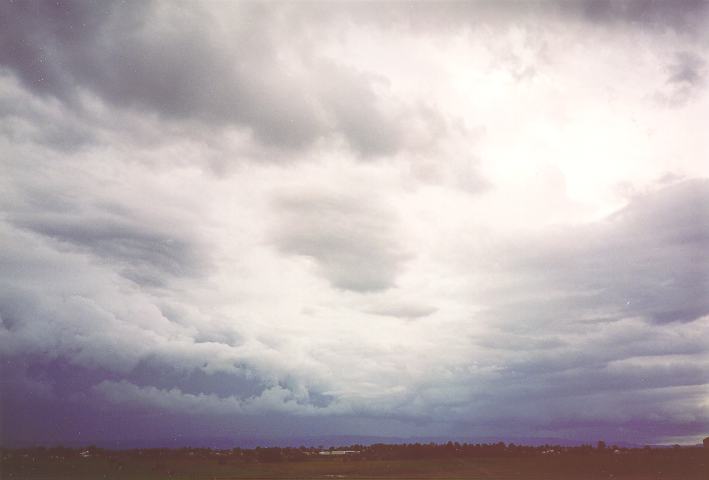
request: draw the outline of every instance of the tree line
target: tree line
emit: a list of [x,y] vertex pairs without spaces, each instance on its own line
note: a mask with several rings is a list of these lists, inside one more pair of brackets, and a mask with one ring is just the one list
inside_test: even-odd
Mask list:
[[[614,445],[608,446],[601,440],[595,445],[568,446],[556,445],[529,446],[503,442],[476,444],[452,442],[444,443],[377,444],[369,445],[354,444],[326,448],[323,446],[234,448],[229,449],[193,448],[159,448],[116,450],[106,449],[90,446],[84,448],[50,447],[41,447],[12,449],[4,448],[0,449],[0,458],[50,458],[56,460],[78,458],[105,457],[177,458],[214,459],[226,461],[261,462],[305,461],[329,459],[335,461],[386,460],[440,459],[451,458],[509,457],[574,454],[580,455],[609,454],[617,455],[668,450],[648,447],[638,448],[625,448]],[[325,455],[324,452],[342,453],[342,455]]]

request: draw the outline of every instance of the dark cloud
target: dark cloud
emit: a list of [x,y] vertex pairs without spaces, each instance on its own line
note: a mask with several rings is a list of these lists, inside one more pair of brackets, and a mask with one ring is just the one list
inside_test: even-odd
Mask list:
[[702,35],[704,23],[709,12],[706,2],[699,0],[680,0],[673,2],[658,0],[565,0],[510,2],[501,2],[493,0],[480,0],[473,2],[443,1],[433,3],[424,1],[410,2],[403,4],[383,2],[374,9],[370,5],[359,2],[347,2],[334,7],[326,2],[311,4],[311,9],[337,17],[353,18],[357,21],[397,27],[402,25],[417,31],[439,31],[462,27],[478,28],[485,25],[537,25],[549,19],[589,23],[595,26],[619,26],[625,28],[637,28],[659,32],[669,30],[682,35]]
[[[2,222],[0,226],[3,249],[0,261],[2,272],[0,279],[0,316],[3,320],[0,332],[0,341],[6,356],[39,355],[46,361],[62,358],[69,363],[117,372],[129,372],[147,352],[171,351],[174,364],[194,366],[196,361],[183,351],[192,349],[216,352],[219,345],[209,344],[199,347],[192,338],[185,336],[186,327],[170,321],[160,311],[161,304],[173,302],[152,297],[142,288],[121,277],[106,260],[97,261],[73,249],[62,249],[45,238],[16,229]],[[173,335],[172,343],[166,339],[163,334]],[[215,355],[211,362],[219,361]]]
[[62,356],[50,359],[39,355],[29,356],[20,355],[4,358],[4,368],[8,372],[7,383],[12,383],[12,391],[36,397],[39,392],[46,398],[61,401],[71,401],[89,393],[92,388],[104,381],[127,381],[139,387],[153,387],[165,390],[178,389],[185,394],[200,395],[214,395],[220,398],[235,396],[244,399],[258,396],[268,387],[261,378],[240,370],[229,373],[221,371],[207,372],[200,368],[179,368],[164,359],[148,356],[142,359],[129,372],[118,372],[91,365],[79,365]]
[[[252,126],[256,133],[277,144],[296,145],[312,139],[319,128],[312,124],[315,114],[296,92],[284,92],[288,87],[286,82],[276,90],[278,70],[262,14],[255,9],[245,9],[242,30],[235,40],[239,46],[236,52],[224,52],[224,46],[215,44],[203,24],[191,17],[168,11],[159,12],[157,5],[149,3],[105,3],[98,5],[82,2],[38,2],[26,5],[5,4],[3,43],[10,45],[2,59],[3,63],[17,73],[29,87],[40,93],[52,95],[72,103],[78,102],[81,89],[87,89],[115,105],[149,109],[169,118],[193,118],[211,122],[235,122]],[[204,23],[209,20],[208,14],[191,9]],[[171,23],[161,31],[152,30],[151,26],[166,22]]]
[[602,297],[608,295],[625,314],[637,314],[657,322],[690,321],[709,313],[709,301],[706,294],[709,290],[709,222],[709,180],[697,180],[680,183],[657,192],[634,199],[629,206],[606,222],[605,231],[596,239],[597,253],[587,251],[590,272],[578,272],[583,276],[593,272],[596,280],[586,283],[589,287],[603,289]]
[[701,0],[681,0],[674,2],[667,2],[659,0],[578,0],[580,1],[559,2],[562,9],[572,12],[578,12],[582,17],[594,22],[603,23],[610,23],[625,22],[643,27],[651,27],[670,28],[681,33],[701,28],[701,18],[706,15],[708,11],[707,4]]
[[[527,256],[498,259],[498,266],[505,264],[517,274],[506,293],[500,292],[501,298],[506,298],[498,307],[501,319],[519,315],[533,322],[555,321],[567,324],[577,318],[592,321],[615,319],[625,316],[640,316],[653,323],[684,322],[691,321],[709,313],[709,249],[709,181],[693,179],[633,199],[627,207],[603,221],[563,232],[526,245]],[[551,298],[543,292],[522,288],[520,282],[539,283],[552,291],[565,293]],[[516,297],[515,292],[526,292],[524,299]],[[524,328],[525,323],[514,321],[518,327]]]
[[[147,285],[165,285],[174,277],[201,277],[208,271],[211,262],[206,244],[183,223],[189,219],[179,214],[166,215],[158,210],[147,211],[136,205],[126,204],[119,199],[101,198],[101,194],[89,195],[87,190],[83,192],[44,187],[33,177],[26,179],[22,190],[17,190],[12,209],[7,212],[7,220],[16,227],[58,242],[60,248],[91,254],[96,261],[108,263],[118,268],[122,275],[140,284]],[[67,177],[67,181],[77,188],[82,188]],[[85,189],[93,189],[88,184]]]
[[26,84],[39,93],[57,95],[63,97],[71,94],[71,84],[73,80],[69,64],[71,53],[67,50],[76,49],[83,52],[90,49],[103,24],[110,16],[112,8],[110,4],[94,5],[83,2],[4,2],[2,6],[2,41],[5,47],[0,55],[0,61],[18,74]]
[[82,93],[91,92],[115,107],[127,107],[156,113],[165,119],[202,123],[213,127],[235,125],[248,128],[266,145],[291,148],[305,146],[322,137],[341,134],[354,149],[366,156],[391,153],[401,146],[396,124],[403,119],[383,114],[371,78],[322,57],[314,57],[302,31],[294,31],[282,18],[291,15],[288,8],[273,5],[241,4],[235,9],[233,22],[224,28],[212,12],[195,5],[178,9],[152,3],[33,2],[29,4],[8,2],[3,5],[2,43],[7,46],[0,55],[0,62],[13,72],[34,92],[55,97],[81,111]]
[[[692,333],[701,334],[706,330],[706,321],[702,327],[683,327],[664,350],[673,352],[667,356],[648,356],[623,344],[612,332],[598,335],[579,329],[578,339],[582,343],[546,348],[531,344],[538,351],[532,352],[529,345],[523,347],[519,355],[510,355],[487,374],[468,374],[458,380],[474,386],[457,409],[462,422],[474,427],[489,425],[504,432],[523,426],[538,431],[547,430],[562,434],[567,429],[574,438],[587,438],[594,431],[608,435],[608,428],[623,428],[623,432],[615,431],[614,435],[630,441],[658,441],[663,431],[679,435],[699,435],[709,418],[708,411],[695,401],[704,392],[709,381],[701,360],[706,348],[705,342],[690,338]],[[634,331],[633,339],[625,338],[627,344],[636,344],[636,337],[648,336],[662,339],[666,333],[664,327],[649,329],[641,323],[632,321],[623,326]],[[516,335],[508,335],[505,343],[514,347]]]
[[[387,79],[348,66],[347,59],[335,59],[322,54],[313,38],[317,30],[327,38],[330,29],[361,22],[364,26],[374,22],[390,29],[406,24],[418,29],[461,28],[488,22],[533,23],[563,14],[596,22],[624,22],[642,25],[664,25],[683,32],[707,16],[704,2],[671,3],[650,1],[529,3],[476,2],[471,4],[451,3],[367,6],[354,4],[339,5],[313,4],[296,9],[286,4],[235,4],[224,20],[207,4],[177,7],[151,2],[5,2],[2,8],[0,65],[17,76],[28,89],[41,96],[60,99],[74,114],[87,116],[87,95],[97,97],[111,107],[157,116],[161,120],[183,124],[187,135],[190,130],[208,131],[232,125],[249,130],[263,145],[289,149],[313,145],[318,139],[342,137],[350,147],[364,157],[388,155],[408,147],[407,133],[415,119],[427,117],[412,105],[388,95]],[[82,145],[88,133],[61,130],[44,133],[47,144]],[[670,75],[674,78],[696,78],[697,72],[690,67]],[[523,64],[515,75],[527,76],[536,66]]]
[[145,224],[120,215],[105,215],[101,216],[70,214],[62,216],[39,215],[32,218],[15,219],[14,224],[25,229],[88,252],[101,261],[109,261],[119,266],[123,275],[140,284],[153,285],[163,285],[170,276],[201,276],[208,267],[208,261],[202,247],[174,231],[160,231],[150,227],[146,228]]
[[[459,380],[478,386],[468,394],[469,407],[461,407],[463,417],[505,423],[516,417],[518,423],[558,432],[567,429],[577,436],[623,424],[629,438],[656,438],[660,431],[673,431],[677,435],[699,434],[709,418],[706,409],[692,400],[709,382],[703,359],[709,348],[705,333],[709,311],[709,180],[687,180],[632,198],[627,207],[602,220],[535,239],[527,238],[514,246],[503,245],[504,254],[489,265],[492,288],[481,295],[489,308],[476,315],[491,320],[497,330],[479,336],[472,333],[471,340],[485,352],[471,357],[483,359]],[[680,389],[686,389],[687,399],[668,400]]]
[[[207,372],[200,368],[186,369],[176,368],[164,360],[147,357],[139,362],[137,366],[124,378],[134,384],[140,386],[151,386],[168,390],[176,388],[185,393],[198,395],[199,394],[215,395],[222,398],[233,396],[241,398],[247,398],[260,395],[268,386],[263,379],[246,369],[238,369],[230,373],[221,371]],[[99,380],[111,379],[105,376]]]

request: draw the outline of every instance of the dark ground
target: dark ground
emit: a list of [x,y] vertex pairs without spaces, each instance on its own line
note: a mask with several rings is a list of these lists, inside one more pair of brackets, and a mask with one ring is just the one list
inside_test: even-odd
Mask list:
[[248,450],[166,449],[116,451],[95,449],[30,449],[0,450],[0,478],[30,480],[48,479],[67,480],[94,480],[103,479],[146,480],[170,479],[191,480],[214,479],[295,479],[322,480],[342,478],[365,479],[454,479],[597,480],[602,479],[625,480],[709,480],[709,449],[697,447],[638,449],[539,447],[519,447],[499,445],[481,446],[456,446],[400,446],[378,445],[360,448],[360,453],[345,456],[327,457],[318,454],[318,449],[283,449],[273,448]]

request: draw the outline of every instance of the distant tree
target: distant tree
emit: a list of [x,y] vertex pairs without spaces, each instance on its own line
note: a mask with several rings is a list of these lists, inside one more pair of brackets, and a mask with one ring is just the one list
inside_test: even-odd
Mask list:
[[598,441],[597,445],[597,449],[600,450],[605,450],[606,446],[606,443],[603,441]]
[[703,439],[703,444],[704,448],[705,448],[709,449],[709,437],[707,437]]

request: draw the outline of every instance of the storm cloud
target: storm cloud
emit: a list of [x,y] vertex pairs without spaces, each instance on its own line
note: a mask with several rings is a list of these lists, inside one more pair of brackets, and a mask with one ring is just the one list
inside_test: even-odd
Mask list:
[[152,440],[171,438],[334,435],[562,437],[577,441],[696,442],[708,427],[709,297],[709,145],[700,128],[707,112],[708,7],[702,2],[577,2],[361,4],[105,2],[6,2],[0,8],[0,436],[2,444]]
[[27,4],[10,2],[3,7],[3,53],[0,61],[21,79],[24,85],[41,95],[57,98],[71,108],[82,111],[87,96],[96,96],[116,108],[126,108],[160,116],[164,120],[199,124],[203,128],[218,128],[234,125],[248,129],[264,144],[283,148],[302,147],[326,136],[339,135],[364,154],[389,153],[399,148],[398,119],[408,113],[402,106],[400,113],[382,108],[390,101],[376,94],[377,79],[311,51],[307,25],[289,22],[294,6],[281,5],[273,9],[257,4],[234,4],[229,8],[233,22],[223,23],[216,12],[196,4],[174,8],[158,2],[138,3],[36,2]]

